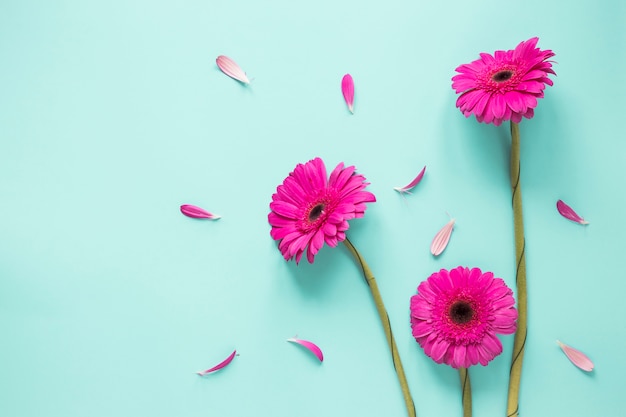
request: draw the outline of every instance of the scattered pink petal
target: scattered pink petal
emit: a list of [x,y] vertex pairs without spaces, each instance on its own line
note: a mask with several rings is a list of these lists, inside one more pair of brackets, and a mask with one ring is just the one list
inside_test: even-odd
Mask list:
[[574,365],[583,370],[589,372],[593,370],[594,366],[593,362],[582,352],[557,340],[560,347],[568,358]]
[[321,350],[317,345],[312,342],[295,338],[291,338],[286,341],[291,342],[299,344],[303,346],[312,352],[322,363],[323,359],[323,354]]
[[424,167],[416,177],[407,185],[403,187],[394,187],[394,191],[395,190],[402,194],[403,193],[410,193],[411,188],[412,189],[419,184],[425,174],[426,166],[424,166]]
[[561,215],[567,219],[580,224],[585,225],[590,223],[586,221],[581,217],[568,205],[561,200],[558,200],[556,205],[558,210]]
[[198,372],[197,373],[198,375],[203,376],[219,370],[230,364],[236,355],[236,350],[234,350],[227,358],[218,364],[211,368],[204,371]]
[[432,241],[430,250],[431,250],[432,255],[437,256],[443,252],[447,246],[455,223],[455,219],[453,218],[436,234]]
[[245,84],[250,84],[250,80],[248,78],[246,74],[239,66],[235,61],[228,57],[223,55],[217,56],[216,62],[221,71],[230,77]]
[[347,105],[350,112],[354,114],[354,82],[352,76],[349,74],[345,74],[342,80],[342,92]]
[[216,220],[222,217],[221,216],[213,214],[209,212],[202,208],[192,205],[186,204],[182,204],[180,208],[181,213],[188,217],[202,219],[207,219]]

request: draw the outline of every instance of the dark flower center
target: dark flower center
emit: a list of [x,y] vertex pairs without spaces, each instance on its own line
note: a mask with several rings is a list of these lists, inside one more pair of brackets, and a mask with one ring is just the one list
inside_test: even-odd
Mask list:
[[321,203],[319,203],[311,209],[308,215],[308,219],[311,223],[312,222],[316,221],[321,215],[322,214],[325,207],[325,205]]
[[452,321],[457,324],[463,324],[467,323],[473,319],[474,315],[474,311],[471,305],[466,301],[461,300],[457,301],[450,307],[449,314]]
[[496,82],[503,82],[508,80],[512,78],[513,74],[513,71],[507,70],[503,70],[496,73],[492,76],[492,80]]

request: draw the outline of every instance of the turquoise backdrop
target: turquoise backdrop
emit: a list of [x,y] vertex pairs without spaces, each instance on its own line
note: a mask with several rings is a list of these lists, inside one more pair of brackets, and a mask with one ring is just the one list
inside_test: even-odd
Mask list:
[[[623,410],[626,335],[624,321],[625,150],[621,102],[626,95],[626,2],[619,0],[565,2],[552,0],[423,2],[396,0],[374,3],[352,0],[287,1],[3,0],[0,4],[0,411],[2,417],[213,416],[402,416],[406,413],[373,302],[357,266],[344,247],[322,249],[314,264],[285,262],[270,235],[267,217],[271,195],[296,164],[320,155],[331,168],[343,160],[366,176],[379,201],[369,206],[365,217],[351,222],[349,235],[377,276],[420,417],[461,415],[458,373],[427,358],[411,336],[408,309],[418,284],[436,270],[464,265],[490,270],[514,287],[514,248],[508,172],[509,126],[482,125],[457,111],[450,79],[458,65],[477,59],[479,53],[513,48],[521,41],[538,35],[540,48],[555,50],[557,78],[537,107],[534,119],[522,121],[522,183],[526,225],[529,302],[529,328],[521,396],[521,416],[620,416]],[[504,336],[504,353],[487,366],[471,368],[475,417],[504,416],[512,336]],[[557,347],[557,338],[588,353],[597,366],[590,375],[574,367]],[[220,73],[214,61],[221,53],[235,59],[253,80],[248,88]],[[436,260],[428,253],[432,237],[450,218],[458,220],[447,250]],[[355,115],[348,112],[339,87],[344,73],[351,73],[356,85]],[[196,204],[223,217],[211,223],[182,216],[179,205]],[[561,218],[554,205],[561,198],[591,222],[586,228]],[[285,339],[296,336],[316,342],[326,355],[323,363]],[[236,348],[239,354],[226,369],[202,379],[194,373],[219,363]],[[392,190],[409,182],[426,165],[424,181],[406,199]]]

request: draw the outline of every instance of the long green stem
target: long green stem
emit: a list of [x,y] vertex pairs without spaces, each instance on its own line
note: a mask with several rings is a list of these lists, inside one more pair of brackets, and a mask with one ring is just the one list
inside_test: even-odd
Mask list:
[[409,417],[416,417],[415,407],[411,396],[406,378],[393,334],[390,325],[390,321],[374,276],[367,264],[360,254],[350,241],[346,238],[344,243],[348,249],[359,263],[361,267],[366,281],[373,297],[385,334],[391,352],[393,364],[399,381]]
[[520,182],[520,138],[519,125],[511,121],[511,156],[510,175],[512,191],[512,198],[516,261],[516,277],[518,317],[517,330],[515,334],[509,382],[507,409],[507,417],[517,417],[519,413],[519,397],[523,358],[527,333],[527,297],[525,251],[525,242],[523,222],[522,201]]
[[468,368],[459,368],[459,374],[461,383],[462,393],[462,397],[463,417],[472,417],[472,407],[471,386],[469,372]]

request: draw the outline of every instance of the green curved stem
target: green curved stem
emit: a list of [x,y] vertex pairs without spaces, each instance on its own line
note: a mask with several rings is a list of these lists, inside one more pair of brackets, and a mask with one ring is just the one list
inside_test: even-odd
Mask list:
[[472,407],[471,386],[469,372],[468,368],[459,368],[459,374],[461,383],[462,393],[462,397],[463,417],[472,417]]
[[523,359],[527,334],[527,297],[525,251],[525,243],[522,207],[522,196],[520,184],[520,140],[519,125],[511,121],[511,159],[510,174],[512,193],[516,263],[516,277],[518,318],[517,327],[514,339],[513,352],[510,372],[507,407],[507,417],[517,417],[519,413],[519,397]]
[[393,334],[390,325],[390,321],[374,276],[367,264],[360,254],[350,241],[346,237],[344,244],[352,254],[361,267],[366,281],[373,297],[385,334],[391,352],[393,364],[399,381],[409,417],[416,417],[415,407],[411,396],[406,378]]

